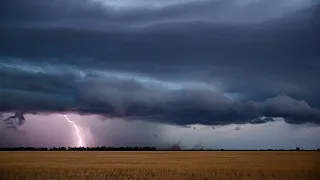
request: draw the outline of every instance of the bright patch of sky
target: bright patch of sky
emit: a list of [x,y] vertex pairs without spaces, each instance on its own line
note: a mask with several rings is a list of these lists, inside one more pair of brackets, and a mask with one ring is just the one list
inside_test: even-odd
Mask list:
[[[178,4],[183,4],[187,3],[194,2],[194,0],[93,0],[91,1],[100,2],[106,5],[106,6],[110,6],[116,8],[139,8],[143,7],[148,8],[160,8],[168,6],[170,6]],[[207,1],[205,0],[200,0],[197,2],[203,1]]]

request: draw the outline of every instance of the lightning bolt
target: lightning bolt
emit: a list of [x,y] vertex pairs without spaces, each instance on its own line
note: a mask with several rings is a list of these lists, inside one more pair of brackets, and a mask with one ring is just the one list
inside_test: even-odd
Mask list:
[[79,128],[78,127],[73,121],[69,120],[69,118],[65,115],[63,115],[68,122],[71,123],[76,131],[76,132],[78,139],[79,143],[78,141],[79,147],[84,147],[83,142],[81,137]]

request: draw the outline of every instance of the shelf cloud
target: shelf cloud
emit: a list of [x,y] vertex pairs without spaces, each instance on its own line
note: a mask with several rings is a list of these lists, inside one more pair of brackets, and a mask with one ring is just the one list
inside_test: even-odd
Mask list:
[[[248,123],[255,124],[270,122],[276,117],[283,117],[287,123],[296,124],[311,123],[320,124],[319,65],[319,2],[311,0],[248,0],[244,1],[228,0],[177,1],[173,0],[160,1],[120,0],[107,1],[99,0],[24,0],[5,0],[0,2],[0,112],[37,113],[53,113],[76,112],[80,114],[96,114],[104,116],[180,125],[198,124],[211,125],[240,124]],[[262,120],[256,121],[259,117],[269,117]]]

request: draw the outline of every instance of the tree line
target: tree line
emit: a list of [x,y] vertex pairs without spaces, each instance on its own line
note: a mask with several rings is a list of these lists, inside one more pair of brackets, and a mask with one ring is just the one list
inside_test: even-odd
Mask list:
[[42,147],[4,147],[0,148],[0,151],[154,151],[157,149],[154,147],[107,147],[103,146],[101,147],[54,147],[50,148]]
[[294,149],[183,149],[157,149],[154,147],[107,147],[103,146],[101,147],[54,147],[50,148],[42,147],[0,147],[0,151],[320,151],[320,149],[302,149],[298,147]]

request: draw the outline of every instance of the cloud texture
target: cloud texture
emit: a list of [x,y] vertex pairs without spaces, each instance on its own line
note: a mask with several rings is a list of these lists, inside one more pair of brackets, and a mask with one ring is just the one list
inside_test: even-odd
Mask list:
[[[319,2],[311,0],[285,0],[281,1],[271,0],[255,0],[237,1],[233,0],[181,1],[170,0],[147,3],[137,0],[132,1],[72,0],[68,1],[56,0],[26,0],[22,2],[15,0],[5,0],[1,2],[0,35],[0,111],[35,112],[64,112],[71,111],[83,114],[98,114],[111,117],[120,117],[180,125],[197,124],[215,125],[252,123],[257,124],[273,121],[272,117],[283,117],[286,122],[295,124],[308,123],[320,124],[319,67]],[[262,116],[269,117],[262,120]]]

